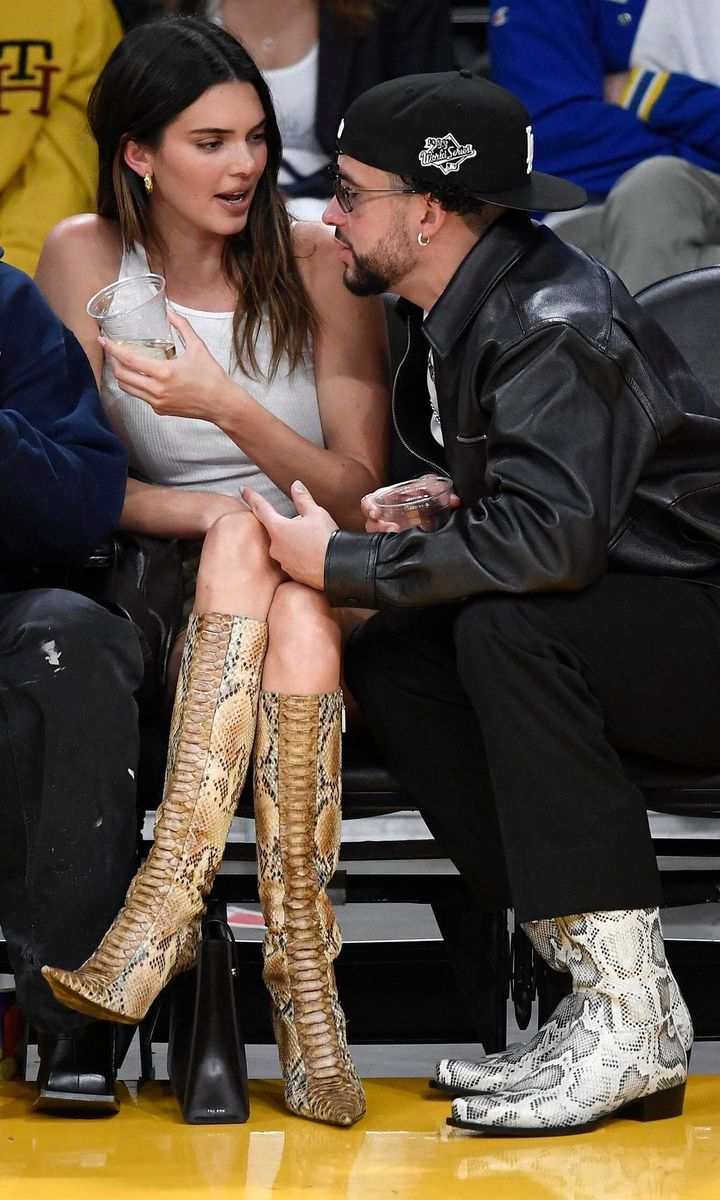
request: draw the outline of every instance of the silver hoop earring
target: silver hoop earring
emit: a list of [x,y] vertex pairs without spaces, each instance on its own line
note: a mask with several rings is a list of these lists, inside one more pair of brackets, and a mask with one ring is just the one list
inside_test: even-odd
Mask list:
[[422,247],[426,247],[429,243],[429,237],[425,236],[421,230],[418,234],[417,239],[418,245]]

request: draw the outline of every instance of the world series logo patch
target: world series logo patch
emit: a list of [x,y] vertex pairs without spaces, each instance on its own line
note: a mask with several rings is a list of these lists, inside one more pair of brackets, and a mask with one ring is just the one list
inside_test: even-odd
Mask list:
[[440,138],[430,137],[425,138],[425,147],[418,156],[422,167],[436,167],[445,175],[458,171],[463,162],[476,156],[476,149],[470,144],[460,145],[453,134],[449,133]]

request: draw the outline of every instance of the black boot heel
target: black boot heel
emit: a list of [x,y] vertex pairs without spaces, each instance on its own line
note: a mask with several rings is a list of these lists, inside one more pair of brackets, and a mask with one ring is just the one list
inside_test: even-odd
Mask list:
[[660,1091],[631,1103],[622,1109],[617,1115],[630,1119],[645,1121],[659,1120],[681,1116],[683,1111],[686,1082],[673,1087]]
[[112,1115],[118,1112],[120,1107],[115,1090],[116,1077],[115,1060],[115,1027],[112,1022],[92,1022],[70,1033],[39,1034],[40,1065],[38,1075],[38,1095],[33,1104],[33,1110],[69,1117],[95,1117]]

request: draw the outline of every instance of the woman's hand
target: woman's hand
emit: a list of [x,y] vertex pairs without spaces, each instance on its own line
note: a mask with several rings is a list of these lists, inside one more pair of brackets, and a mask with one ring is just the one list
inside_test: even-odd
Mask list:
[[99,339],[119,384],[123,390],[147,403],[161,416],[171,415],[205,420],[220,424],[228,405],[246,393],[232,381],[185,318],[169,309],[168,314],[171,325],[179,332],[184,345],[184,354],[169,360],[157,360],[137,353],[105,337]]

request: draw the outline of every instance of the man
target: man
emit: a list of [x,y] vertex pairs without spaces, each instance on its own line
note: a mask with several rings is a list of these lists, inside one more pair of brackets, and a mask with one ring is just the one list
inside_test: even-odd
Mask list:
[[55,1001],[40,972],[41,963],[60,961],[75,967],[85,960],[115,915],[136,866],[137,832],[134,779],[138,755],[137,712],[134,697],[143,675],[143,656],[134,626],[79,595],[46,585],[67,566],[89,554],[116,526],[123,502],[127,470],[126,453],[104,420],[90,365],[75,338],[63,327],[26,275],[0,262],[0,736],[0,921],[16,983],[18,1003],[40,1037],[39,1108],[84,1115],[116,1111],[113,1024],[85,1020]]
[[[720,261],[720,91],[712,75],[703,70],[693,49],[698,42],[705,46],[705,58],[720,62],[713,26],[717,26],[716,5],[653,0],[516,0],[509,4],[494,0],[490,4],[489,45],[493,79],[522,99],[529,109],[538,141],[537,166],[580,183],[597,203],[579,218],[556,225],[562,236],[592,253],[617,272],[632,293],[671,274]],[[660,42],[647,27],[672,11],[672,36]]]
[[[553,966],[571,970],[576,990],[527,1048],[476,1064],[440,1063],[436,1083],[454,1093],[453,1122],[498,1133],[575,1131],[618,1111],[652,1118],[681,1112],[692,1031],[689,1015],[665,960],[657,907],[661,893],[642,795],[622,773],[618,746],[688,763],[716,763],[720,735],[720,421],[716,407],[665,336],[606,269],[529,220],[526,211],[571,208],[584,198],[577,186],[532,171],[532,131],[525,107],[505,90],[463,71],[383,83],[353,102],[340,129],[337,189],[324,220],[335,224],[347,287],[357,291],[393,290],[408,300],[409,348],[395,381],[395,418],[401,437],[420,457],[449,472],[461,504],[441,531],[392,532],[379,525],[371,497],[364,501],[370,534],[340,532],[298,483],[292,491],[300,517],[287,521],[247,489],[246,497],[270,534],[272,555],[292,577],[326,591],[334,604],[380,608],[348,645],[348,680],[396,778],[416,797],[429,824],[490,908],[511,902],[535,946]],[[430,349],[443,447],[432,439],[427,384]]]

